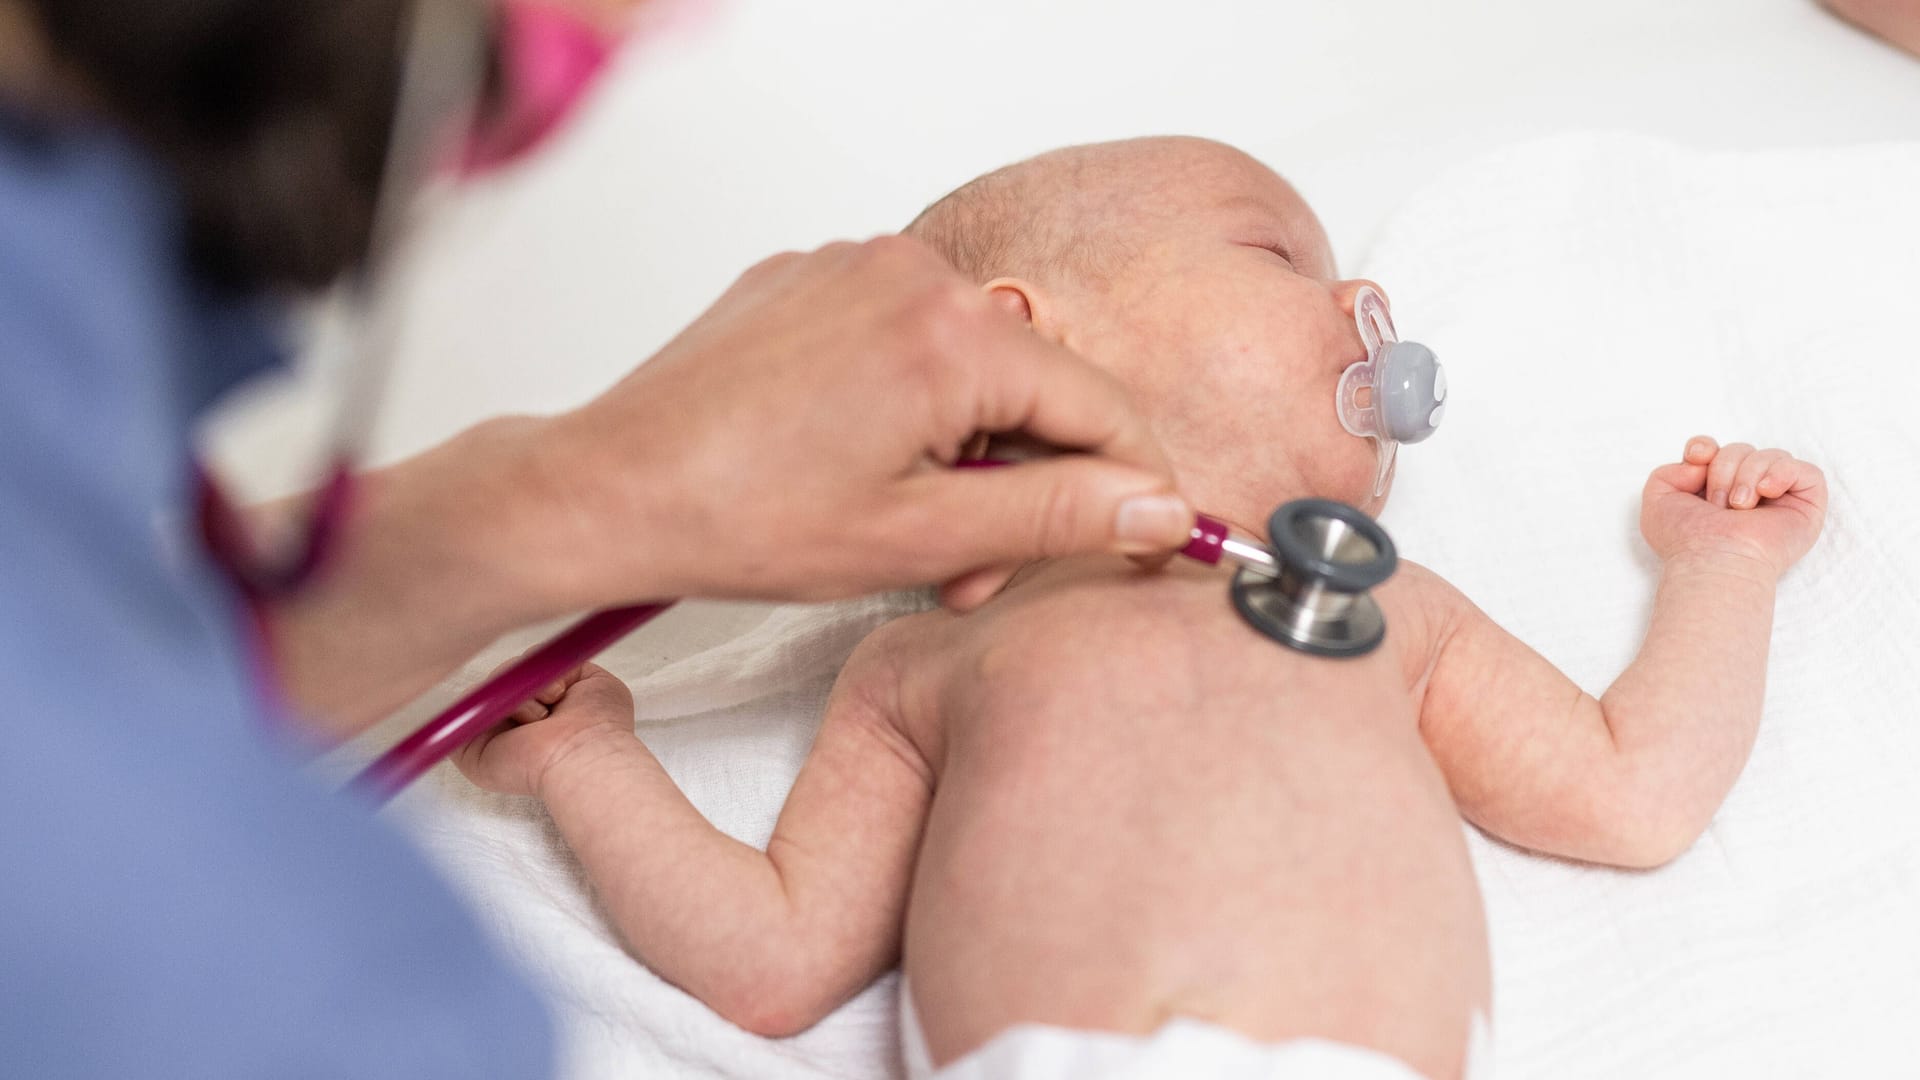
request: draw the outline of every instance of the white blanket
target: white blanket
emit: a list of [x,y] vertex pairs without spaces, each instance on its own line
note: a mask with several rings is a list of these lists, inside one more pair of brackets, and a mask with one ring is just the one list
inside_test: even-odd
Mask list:
[[[1647,612],[1654,568],[1634,528],[1640,482],[1696,432],[1787,447],[1827,468],[1833,496],[1827,535],[1782,584],[1764,724],[1750,765],[1707,836],[1675,865],[1647,874],[1579,867],[1516,852],[1470,833],[1491,919],[1496,981],[1496,1062],[1512,1077],[1889,1075],[1920,1058],[1920,740],[1920,495],[1917,353],[1909,312],[1920,302],[1920,145],[1755,154],[1702,154],[1636,138],[1580,136],[1523,146],[1450,173],[1397,213],[1360,269],[1388,287],[1401,328],[1443,354],[1453,390],[1447,426],[1431,443],[1407,450],[1387,520],[1406,556],[1434,567],[1593,692],[1602,690],[1634,652]],[[536,806],[478,794],[446,768],[401,804],[403,817],[557,1002],[569,1076],[888,1077],[900,1071],[889,978],[801,1037],[774,1043],[739,1032],[626,956],[591,905],[576,868]],[[640,732],[697,804],[731,835],[763,843],[809,740],[835,669],[861,634],[911,599],[822,608],[723,608],[696,622],[699,649],[676,641],[672,621],[620,647],[608,662],[641,700]]]
[[1910,1076],[1920,1045],[1920,783],[1920,507],[1913,463],[1920,458],[1920,355],[1910,314],[1920,305],[1920,144],[1755,154],[1700,154],[1633,138],[1573,137],[1529,145],[1458,170],[1400,209],[1364,266],[1397,296],[1401,329],[1433,343],[1449,361],[1451,405],[1445,429],[1407,453],[1386,522],[1409,557],[1435,568],[1591,691],[1602,691],[1636,650],[1652,593],[1652,559],[1636,535],[1637,496],[1646,472],[1697,433],[1788,448],[1826,468],[1833,489],[1826,535],[1780,588],[1766,708],[1753,759],[1708,833],[1684,859],[1654,874],[1623,873],[1555,863],[1473,838],[1494,940],[1497,1060],[1514,1076]]

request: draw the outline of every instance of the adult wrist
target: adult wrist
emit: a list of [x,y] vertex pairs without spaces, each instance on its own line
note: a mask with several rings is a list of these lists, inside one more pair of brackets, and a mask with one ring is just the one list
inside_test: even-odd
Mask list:
[[419,693],[506,631],[563,613],[560,599],[535,557],[516,549],[522,535],[538,522],[524,504],[527,484],[516,475],[527,467],[518,449],[539,421],[511,420],[485,423],[411,459],[359,475],[338,557],[312,584],[273,603],[275,665],[289,695],[316,723],[338,735],[351,734]]
[[560,615],[587,605],[578,597],[565,545],[555,537],[556,473],[552,420],[540,417],[511,416],[485,420],[426,453],[368,477],[370,512],[377,517],[384,502],[396,518],[411,518],[381,530],[417,547],[413,561],[431,578],[433,566],[461,577],[468,615],[496,633]]
[[683,461],[670,451],[649,421],[600,408],[597,402],[545,420],[541,446],[529,458],[530,473],[522,481],[539,491],[539,512],[549,526],[549,541],[559,537],[558,551],[541,586],[562,598],[572,610],[680,597],[696,587],[691,573],[705,527],[682,494],[687,484]]

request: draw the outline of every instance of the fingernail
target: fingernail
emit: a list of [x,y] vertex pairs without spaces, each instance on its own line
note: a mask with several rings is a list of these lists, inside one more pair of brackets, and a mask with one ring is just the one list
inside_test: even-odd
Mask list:
[[1123,502],[1117,511],[1114,530],[1123,553],[1134,554],[1161,551],[1178,546],[1186,538],[1193,524],[1193,515],[1181,498],[1168,495],[1148,495],[1130,498]]
[[1747,504],[1751,495],[1751,489],[1745,485],[1735,488],[1732,498],[1733,505],[1743,506]]

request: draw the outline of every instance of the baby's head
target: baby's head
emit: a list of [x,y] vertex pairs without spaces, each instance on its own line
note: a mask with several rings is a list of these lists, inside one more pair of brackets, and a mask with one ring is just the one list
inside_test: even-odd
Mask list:
[[1308,495],[1334,498],[1376,512],[1385,499],[1373,497],[1376,457],[1374,441],[1347,434],[1335,410],[1335,390],[1344,369],[1367,356],[1352,313],[1358,292],[1368,282],[1336,280],[1328,240],[1314,213],[1284,180],[1252,158],[1228,146],[1196,138],[1150,138],[1057,150],[978,178],[929,208],[905,230],[932,246],[1040,333],[1109,370],[1128,387],[1177,466],[1184,490],[1196,504],[1246,530],[1263,533],[1267,513],[1282,500]]

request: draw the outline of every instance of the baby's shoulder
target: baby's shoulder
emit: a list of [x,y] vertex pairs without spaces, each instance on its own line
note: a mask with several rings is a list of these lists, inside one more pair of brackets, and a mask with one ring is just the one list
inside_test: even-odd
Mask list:
[[1399,653],[1402,663],[1412,672],[1423,673],[1429,669],[1449,631],[1465,613],[1476,610],[1463,593],[1439,574],[1423,565],[1402,559],[1392,578],[1374,590],[1375,598],[1381,605],[1389,626],[1388,640]]
[[913,664],[919,654],[932,651],[931,637],[946,632],[946,625],[952,621],[952,615],[942,609],[903,615],[883,623],[868,633],[852,651],[841,671],[841,680],[897,679],[902,669]]
[[943,672],[958,649],[964,645],[963,620],[946,610],[938,609],[898,617],[879,626],[858,643],[841,669],[834,689],[837,694],[854,694],[871,700],[889,702],[889,714],[897,714],[907,705],[927,696],[928,688],[945,677]]

